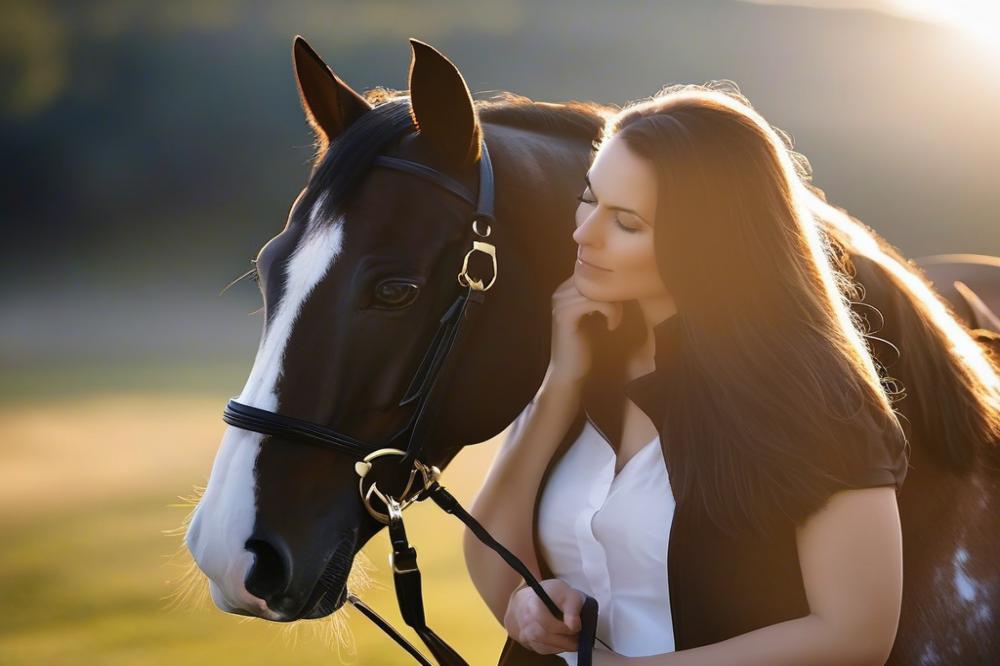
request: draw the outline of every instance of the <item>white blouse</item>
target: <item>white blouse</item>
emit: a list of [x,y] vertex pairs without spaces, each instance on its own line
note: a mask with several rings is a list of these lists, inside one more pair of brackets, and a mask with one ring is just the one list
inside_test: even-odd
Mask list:
[[[541,494],[538,511],[538,535],[542,554],[555,576],[595,598],[599,605],[597,636],[616,652],[628,656],[644,656],[675,651],[667,581],[667,552],[669,531],[674,511],[674,500],[658,436],[631,457],[616,476],[616,455],[611,445],[588,419],[580,435],[555,465]],[[567,663],[576,666],[577,652],[558,653]]]

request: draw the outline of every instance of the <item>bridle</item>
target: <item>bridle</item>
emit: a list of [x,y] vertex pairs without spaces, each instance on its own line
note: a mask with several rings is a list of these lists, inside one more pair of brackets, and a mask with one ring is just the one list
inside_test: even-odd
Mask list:
[[[553,616],[562,621],[563,613],[525,564],[489,534],[439,482],[441,470],[420,460],[425,432],[434,414],[431,398],[446,374],[447,362],[468,318],[484,303],[485,294],[497,280],[497,256],[494,244],[474,238],[457,277],[461,291],[441,318],[439,327],[399,404],[403,407],[416,401],[417,407],[405,426],[380,444],[371,444],[317,423],[278,414],[230,400],[223,411],[223,420],[233,427],[303,443],[322,446],[355,459],[362,502],[371,516],[388,527],[393,550],[389,559],[393,571],[396,593],[402,617],[415,630],[441,666],[469,666],[461,656],[425,624],[420,577],[415,549],[408,543],[401,512],[412,503],[430,497],[441,509],[458,517],[485,544],[498,553],[536,592]],[[485,141],[481,142],[478,196],[452,177],[426,165],[397,157],[377,156],[372,164],[420,176],[457,196],[475,208],[470,229],[479,238],[489,238],[494,220],[494,174]],[[396,463],[409,465],[409,477],[400,497],[396,498],[379,490],[373,480],[366,491],[365,483],[375,462],[390,457],[400,457]],[[587,595],[581,611],[581,629],[578,636],[578,665],[591,666],[597,623],[598,601]],[[432,665],[419,651],[359,598],[349,592],[346,599],[424,666]],[[488,283],[469,274],[469,260],[475,252],[486,255],[492,263],[492,275]],[[377,496],[387,512],[372,507],[372,495]],[[405,440],[405,449],[396,448],[395,443]],[[419,473],[419,488],[413,489]]]

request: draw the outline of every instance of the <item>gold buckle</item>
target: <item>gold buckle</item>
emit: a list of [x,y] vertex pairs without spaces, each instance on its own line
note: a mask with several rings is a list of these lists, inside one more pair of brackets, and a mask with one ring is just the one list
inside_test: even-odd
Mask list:
[[[495,246],[489,243],[482,241],[473,240],[473,247],[467,253],[464,258],[462,269],[458,276],[458,281],[461,286],[471,288],[478,291],[486,291],[493,285],[497,278],[497,265],[496,250]],[[492,264],[493,276],[488,285],[484,286],[481,279],[472,278],[468,273],[469,258],[476,251],[485,253],[490,257]]]
[[419,570],[416,566],[409,568],[401,569],[397,568],[394,559],[395,552],[389,552],[389,562],[391,566],[393,571],[401,574],[414,572]]
[[[401,498],[397,499],[383,493],[377,488],[377,484],[373,482],[366,491],[364,487],[364,479],[370,471],[373,465],[372,461],[378,458],[389,455],[405,456],[407,452],[392,448],[383,448],[370,453],[361,461],[355,462],[355,470],[359,477],[359,488],[364,506],[370,515],[384,524],[388,525],[390,521],[390,515],[374,508],[371,504],[371,496],[375,493],[391,513],[400,512],[419,498],[421,492],[430,487],[440,476],[440,469],[435,466],[428,466],[417,460],[413,461],[414,466],[411,470]],[[423,487],[410,495],[410,491],[414,483],[415,475],[419,471],[421,475]]]

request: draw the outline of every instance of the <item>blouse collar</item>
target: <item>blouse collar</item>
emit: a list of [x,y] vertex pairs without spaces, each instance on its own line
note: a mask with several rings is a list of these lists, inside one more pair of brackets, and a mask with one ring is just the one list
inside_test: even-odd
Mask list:
[[670,380],[674,375],[682,352],[683,324],[681,313],[677,312],[657,324],[652,329],[655,340],[654,370],[631,380],[626,383],[624,389],[626,395],[650,418],[657,430],[661,431],[666,412],[667,392]]

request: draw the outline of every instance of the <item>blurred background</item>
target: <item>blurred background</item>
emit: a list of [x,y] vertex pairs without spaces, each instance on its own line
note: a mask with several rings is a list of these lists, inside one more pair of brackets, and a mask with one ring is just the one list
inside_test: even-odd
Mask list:
[[[292,36],[302,34],[342,78],[359,91],[378,85],[405,88],[411,35],[437,46],[460,67],[475,97],[505,89],[544,101],[587,100],[618,104],[654,93],[665,84],[732,79],[770,122],[789,133],[831,201],[872,226],[910,258],[942,253],[1000,254],[1000,6],[993,0],[740,1],[736,0],[637,1],[293,2],[178,0],[171,2],[3,0],[0,7],[0,411],[0,664],[407,663],[402,652],[352,609],[340,649],[329,621],[292,628],[221,615],[204,597],[202,581],[187,586],[180,528],[195,488],[205,484],[224,427],[219,414],[226,398],[239,392],[255,353],[261,323],[258,292],[249,280],[219,295],[282,224],[308,174],[312,139],[298,104],[290,57]],[[505,633],[473,591],[461,559],[461,522],[421,503],[409,510],[407,525],[420,555],[430,624],[474,663],[495,663]],[[503,435],[464,451],[443,479],[461,501],[470,502]],[[401,628],[381,535],[365,548],[377,586],[361,596]]]

